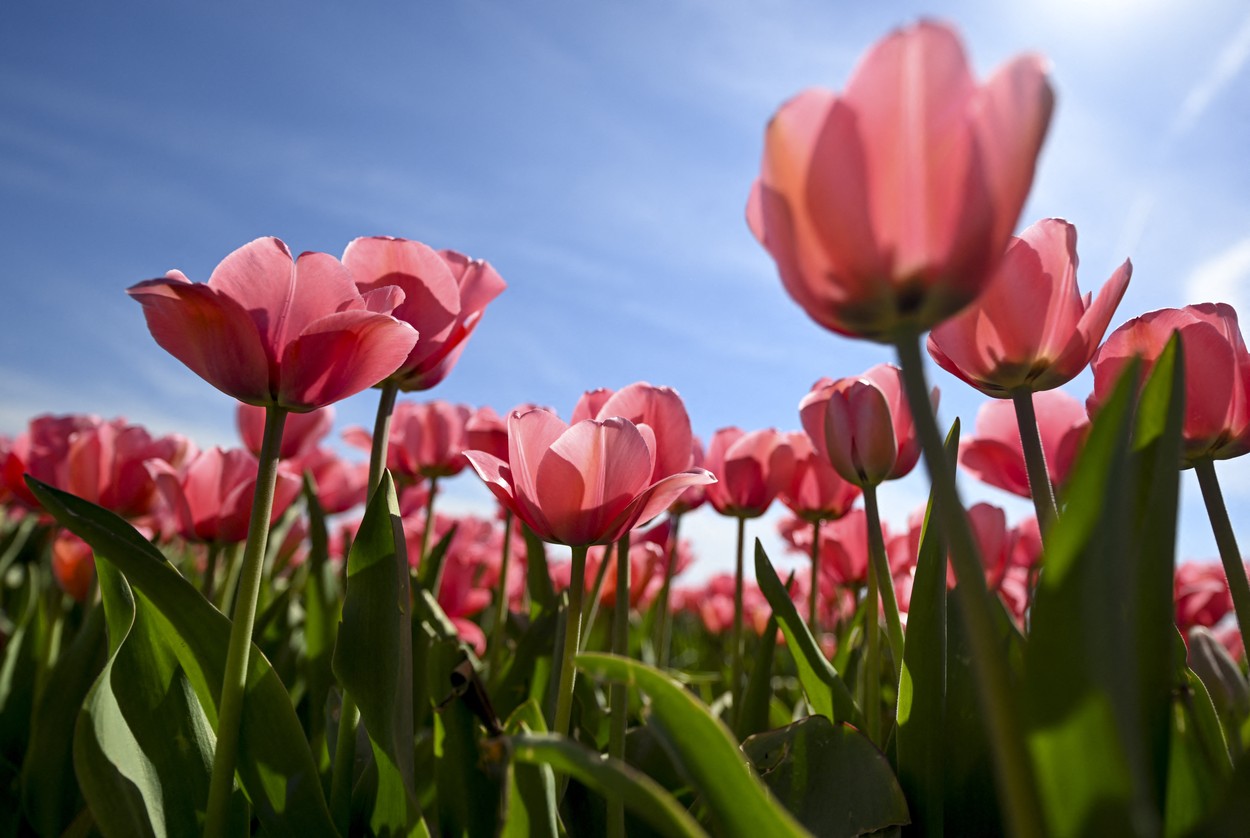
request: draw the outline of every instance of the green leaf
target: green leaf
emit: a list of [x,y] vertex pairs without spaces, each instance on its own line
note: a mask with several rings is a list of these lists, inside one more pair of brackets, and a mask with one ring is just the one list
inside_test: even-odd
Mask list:
[[701,796],[717,826],[718,833],[733,836],[778,836],[806,834],[805,830],[770,794],[752,770],[730,732],[706,707],[677,682],[661,671],[629,659],[607,654],[581,653],[575,657],[575,664],[590,676],[622,682],[637,688],[649,697],[652,723],[681,769]]
[[785,637],[797,666],[800,680],[809,703],[816,712],[827,717],[832,721],[847,721],[860,727],[864,724],[862,716],[844,682],[827,659],[796,608],[768,558],[760,541],[755,539],[755,571],[757,582],[768,601]]
[[784,728],[750,736],[741,747],[774,795],[814,834],[824,836],[856,836],[910,823],[906,799],[885,757],[866,736],[845,723],[834,724],[821,715],[807,717]]
[[432,588],[435,580],[440,578],[443,565],[446,559],[450,545],[455,536],[458,526],[453,524],[430,552],[418,574],[418,580],[421,586],[433,594]]
[[40,587],[38,583],[39,569],[32,564],[27,571],[25,597],[27,601],[15,630],[5,645],[0,672],[0,757],[12,765],[22,764],[30,733],[30,723],[34,705],[35,684],[39,667],[39,649],[42,639],[41,622],[37,616]]
[[305,679],[307,688],[305,706],[308,717],[308,728],[314,740],[318,740],[324,735],[325,721],[324,709],[333,679],[332,657],[341,610],[337,579],[329,563],[326,517],[310,475],[304,474],[304,493],[309,521],[309,548],[303,601],[305,617],[303,626]]
[[349,554],[347,587],[332,668],[342,686],[355,701],[367,731],[377,771],[376,796],[372,801],[369,827],[374,834],[409,835],[427,833],[414,789],[413,772],[412,644],[408,560],[396,494],[389,472],[384,471],[381,483],[373,493]]
[[[690,814],[657,784],[645,775],[619,760],[602,755],[563,737],[553,734],[521,734],[508,737],[512,758],[516,762],[547,766],[572,777],[606,797],[620,797],[628,809],[663,834],[677,838],[692,838],[707,835]],[[764,836],[777,833],[757,833]],[[587,655],[579,655],[579,660]]]
[[30,740],[21,773],[24,808],[30,821],[41,834],[61,834],[78,808],[80,797],[75,779],[72,759],[74,727],[80,708],[105,662],[106,654],[105,620],[102,607],[93,607],[88,612],[82,626],[68,649],[60,656],[51,672],[31,720]]
[[558,613],[553,609],[547,609],[531,620],[518,641],[513,653],[506,658],[499,678],[496,682],[492,672],[491,694],[499,713],[506,717],[530,697],[541,697],[546,690],[551,659],[555,648]]
[[[99,830],[108,836],[194,834],[202,830],[215,742],[211,725],[177,656],[178,635],[144,595],[133,590],[123,575],[103,556],[96,557],[97,576],[108,623],[110,658],[80,712],[74,734],[74,760],[77,777]],[[245,828],[244,806],[232,808],[232,830]]]
[[527,562],[526,566],[527,586],[531,601],[531,616],[535,616],[539,612],[553,612],[557,606],[557,597],[551,582],[544,544],[527,525],[520,523],[526,546]]
[[1047,536],[1045,572],[1041,575],[1032,612],[1032,630],[1026,656],[1025,694],[1031,745],[1050,829],[1058,835],[1135,831],[1155,834],[1163,828],[1171,722],[1172,590],[1184,377],[1179,341],[1174,337],[1155,364],[1133,414],[1139,364],[1130,364],[1094,420],[1089,436],[1069,479],[1062,517]]
[[[501,835],[505,838],[525,838],[532,836],[555,838],[558,834],[558,822],[555,777],[550,765],[524,763],[509,759],[507,767],[507,798],[504,823]],[[525,733],[546,734],[546,726],[541,709],[535,700],[529,699],[518,707],[505,724],[505,731],[513,736]]]
[[[943,793],[947,768],[945,740],[946,720],[947,618],[947,555],[938,529],[932,518],[934,499],[931,492],[921,533],[910,604],[900,680],[895,739],[898,779],[911,805],[911,816],[921,834],[937,836],[943,833]],[[946,455],[953,458],[958,449],[960,427],[957,419],[945,440]]]
[[774,654],[777,644],[778,623],[775,616],[771,616],[757,644],[755,659],[748,680],[747,687],[743,695],[743,709],[736,719],[736,735],[741,739],[769,728],[768,717],[769,703],[772,693],[772,673]]
[[[112,563],[168,623],[167,631],[176,636],[175,652],[211,723],[215,721],[230,631],[230,622],[164,560],[163,554],[121,518],[93,504],[27,477],[27,483],[45,509],[91,546],[96,556]],[[285,687],[260,651],[253,645],[242,712],[237,773],[254,810],[270,832],[282,835],[333,835],[334,830],[313,758]]]
[[1221,791],[1227,786],[1232,767],[1227,755],[1223,734],[1210,697],[1203,683],[1192,671],[1182,668],[1180,675],[1184,682],[1178,687],[1172,707],[1171,734],[1164,835],[1177,836],[1186,834],[1213,812]]

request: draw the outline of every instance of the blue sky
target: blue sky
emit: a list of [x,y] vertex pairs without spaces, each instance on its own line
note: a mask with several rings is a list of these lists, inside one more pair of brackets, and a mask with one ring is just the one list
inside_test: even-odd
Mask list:
[[[955,22],[981,76],[1018,51],[1035,50],[1051,58],[1059,103],[1021,227],[1043,216],[1065,216],[1079,227],[1082,289],[1095,290],[1127,255],[1135,262],[1133,281],[1113,325],[1147,310],[1209,300],[1229,301],[1250,315],[1250,13],[1232,0],[913,4],[722,0],[610,3],[502,2],[323,4],[275,0],[264,3],[23,3],[8,7],[0,31],[0,247],[7,328],[0,334],[0,433],[15,433],[36,413],[77,411],[126,416],[161,431],[180,430],[204,444],[233,443],[232,404],[156,347],[125,287],[175,267],[202,281],[225,254],[259,235],[278,235],[295,250],[341,251],[356,235],[397,234],[489,259],[511,286],[489,311],[454,374],[429,396],[505,410],[523,401],[551,404],[567,415],[581,390],[644,379],[679,389],[702,436],[722,426],[798,428],[797,403],[817,377],[852,375],[891,357],[886,348],[833,336],[812,324],[783,292],[770,260],[745,229],[742,207],[758,166],[764,123],[782,101],[807,86],[841,87],[864,49],[888,30],[925,14]],[[1186,558],[1215,555],[1195,483],[1186,476],[1180,553]],[[728,566],[733,526],[703,512],[689,525],[707,559],[699,575]],[[934,367],[930,378],[943,389],[942,419],[971,421],[981,397]],[[1236,523],[1250,520],[1250,464],[1219,464]],[[886,517],[901,523],[925,492],[918,475],[885,490]],[[370,423],[375,402],[371,392],[339,405],[339,426]],[[461,508],[485,503],[485,493],[467,474],[447,487]],[[1018,518],[1028,506],[965,478],[965,495],[1005,505]],[[1065,389],[1083,399],[1091,384],[1085,375]]]

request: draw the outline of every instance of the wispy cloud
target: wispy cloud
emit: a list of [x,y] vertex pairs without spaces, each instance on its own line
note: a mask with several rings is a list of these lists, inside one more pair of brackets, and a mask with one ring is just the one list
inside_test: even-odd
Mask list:
[[1250,284],[1250,236],[1240,240],[1211,258],[1195,266],[1186,278],[1185,287],[1188,300],[1192,302],[1226,302],[1241,312],[1250,312],[1250,297],[1246,296]]

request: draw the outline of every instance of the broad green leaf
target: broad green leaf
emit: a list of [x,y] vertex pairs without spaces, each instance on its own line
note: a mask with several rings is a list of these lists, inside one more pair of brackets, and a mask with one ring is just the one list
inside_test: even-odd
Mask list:
[[[507,797],[504,824],[500,835],[504,838],[527,838],[534,835],[543,838],[556,838],[558,831],[555,777],[550,765],[524,763],[509,759],[507,766]],[[505,731],[512,736],[528,733],[546,734],[546,726],[541,709],[535,700],[530,699],[519,706],[505,724]]]
[[1030,741],[1050,830],[1057,835],[1135,831],[1150,834],[1162,830],[1171,722],[1172,584],[1183,389],[1179,341],[1174,338],[1156,363],[1133,413],[1139,365],[1130,364],[1094,420],[1087,442],[1069,478],[1062,517],[1047,537],[1046,564],[1036,592],[1027,657],[1025,690]]
[[527,559],[526,569],[527,575],[527,587],[531,602],[531,616],[536,616],[538,612],[547,612],[554,611],[557,605],[557,599],[550,577],[544,544],[525,523],[518,522],[525,540]]
[[760,541],[755,539],[755,571],[757,582],[771,607],[798,668],[799,677],[809,704],[818,713],[827,717],[832,721],[847,721],[858,726],[863,727],[863,718],[848,689],[837,672],[826,658],[792,601],[768,558]]
[[311,739],[318,740],[324,735],[325,715],[323,711],[333,679],[332,657],[341,609],[337,579],[329,563],[326,517],[310,475],[304,476],[304,493],[309,522],[309,548],[303,602],[305,615],[303,629],[306,700],[303,705],[307,710]]
[[[177,636],[174,650],[210,721],[215,724],[230,629],[229,621],[164,560],[163,554],[121,518],[93,504],[27,477],[28,484],[46,510],[91,546],[98,559],[106,559],[122,572],[133,589],[141,593],[168,624],[167,631]],[[313,758],[286,689],[261,652],[253,645],[241,721],[237,773],[254,810],[270,832],[282,835],[334,835],[334,830]]]
[[1191,838],[1212,838],[1212,836],[1236,836],[1243,835],[1250,820],[1250,754],[1242,756],[1233,769],[1232,775],[1219,795],[1219,801],[1210,815],[1199,825],[1186,834]]
[[1212,813],[1222,790],[1227,787],[1232,768],[1228,758],[1220,725],[1209,695],[1201,680],[1191,670],[1183,669],[1172,707],[1171,734],[1164,834],[1170,836],[1185,835]]
[[[645,820],[662,834],[679,838],[693,838],[707,835],[690,814],[672,797],[650,778],[621,761],[600,754],[561,736],[550,734],[519,734],[508,738],[513,761],[523,763],[548,766],[577,780],[605,796],[616,796],[623,800],[628,810]],[[761,832],[756,835],[775,835],[781,833]],[[579,660],[588,656],[579,654]]]
[[743,750],[772,792],[813,834],[831,838],[856,836],[910,823],[906,799],[885,756],[860,731],[843,723],[835,724],[822,715],[804,718],[784,728],[751,736],[741,745]]
[[[898,779],[910,803],[911,817],[922,835],[936,836],[942,835],[944,822],[943,797],[947,767],[945,763],[947,636],[947,554],[937,526],[931,525],[934,500],[931,493],[925,514],[911,596],[900,679],[895,739]],[[947,457],[953,458],[958,449],[960,427],[957,419],[944,442]]]
[[[77,776],[97,827],[107,836],[194,834],[202,829],[215,743],[211,725],[177,656],[178,635],[147,599],[132,589],[123,575],[102,555],[95,562],[104,609],[107,614],[110,658],[80,712],[74,734],[74,759]],[[246,822],[243,806],[234,806],[231,813],[232,829],[241,830]]]
[[77,811],[80,801],[72,760],[74,729],[80,707],[105,663],[107,642],[103,609],[97,606],[89,610],[81,627],[70,646],[59,658],[49,677],[31,720],[30,740],[21,773],[23,803],[28,818],[41,834],[60,834]]
[[506,717],[530,697],[541,698],[546,689],[550,664],[555,646],[558,615],[554,609],[547,609],[531,620],[519,639],[513,652],[506,658],[499,679],[491,672],[491,693],[499,713]]
[[636,687],[649,697],[652,723],[681,769],[701,796],[716,824],[718,833],[731,836],[771,836],[804,835],[806,831],[768,792],[738,747],[730,731],[700,702],[680,684],[659,670],[629,659],[606,654],[582,653],[575,657],[576,666],[591,676],[621,682]]
[[408,564],[405,541],[393,481],[387,471],[373,494],[350,550],[346,593],[333,661],[333,672],[359,709],[361,720],[368,734],[377,773],[376,796],[370,803],[369,829],[376,834],[405,835],[428,834],[414,790],[411,623]]

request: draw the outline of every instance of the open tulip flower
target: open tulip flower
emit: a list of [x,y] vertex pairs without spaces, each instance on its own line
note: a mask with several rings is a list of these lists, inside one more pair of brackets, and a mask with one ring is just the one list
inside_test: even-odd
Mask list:
[[895,31],[874,46],[861,61],[841,95],[817,88],[804,91],[781,107],[767,127],[760,175],[751,192],[747,208],[748,225],[776,262],[786,290],[816,323],[839,333],[888,342],[905,333],[918,334],[959,311],[981,293],[1003,253],[1029,190],[1054,101],[1041,57],[1017,56],[982,85],[972,76],[958,34],[940,22],[924,21]]
[[1033,224],[1011,242],[990,284],[971,306],[934,328],[928,339],[928,351],[938,365],[990,397],[1009,398],[1015,390],[1046,391],[1067,383],[1089,364],[1128,285],[1133,268],[1128,259],[1117,268],[1095,299],[1081,294],[1077,282],[1076,227],[1062,219],[1048,218]]
[[569,426],[548,410],[536,409],[522,413],[514,411],[509,417],[509,458],[507,462],[487,452],[469,451],[464,454],[497,499],[545,541],[575,546],[609,543],[665,510],[675,497],[689,486],[711,483],[716,479],[705,469],[686,469],[655,479],[654,472],[657,453],[656,433],[619,417],[584,420]]
[[179,271],[132,286],[127,293],[142,304],[150,332],[159,345],[219,390],[247,403],[304,412],[338,401],[375,385],[392,374],[409,355],[417,341],[417,330],[389,315],[404,299],[403,292],[393,286],[378,287],[362,297],[346,268],[335,257],[322,253],[303,253],[296,261],[282,240],[262,237],[234,251],[217,266],[206,284],[193,283]]
[[638,382],[615,391],[605,388],[586,392],[574,408],[571,418],[573,424],[585,419],[605,419],[616,415],[638,425],[647,425],[655,435],[656,449],[654,475],[655,479],[689,469],[692,464],[694,442],[689,418],[684,404],[679,394],[670,387],[658,387],[645,382]]
[[747,433],[735,427],[719,429],[713,436],[707,451],[705,463],[707,469],[716,475],[717,481],[706,489],[707,499],[720,514],[744,519],[760,517],[789,483],[794,466],[794,455],[784,435],[774,429],[765,429]]
[[[1015,412],[1011,403],[1000,400],[991,400],[982,405],[977,414],[974,436],[960,442],[959,465],[985,483],[1026,498],[1031,496],[1023,447]],[[1034,395],[1037,423],[1049,478],[1055,487],[1062,486],[1075,460],[1089,428],[1089,420],[1084,407],[1079,401],[1061,390],[1049,390]]]
[[421,242],[391,237],[362,237],[352,241],[344,251],[343,262],[350,270],[362,295],[387,286],[398,286],[404,293],[404,300],[393,309],[393,315],[418,330],[422,337],[391,377],[402,391],[428,390],[442,381],[453,367],[488,304],[506,288],[504,281],[487,262],[470,258],[451,250],[436,251]]

